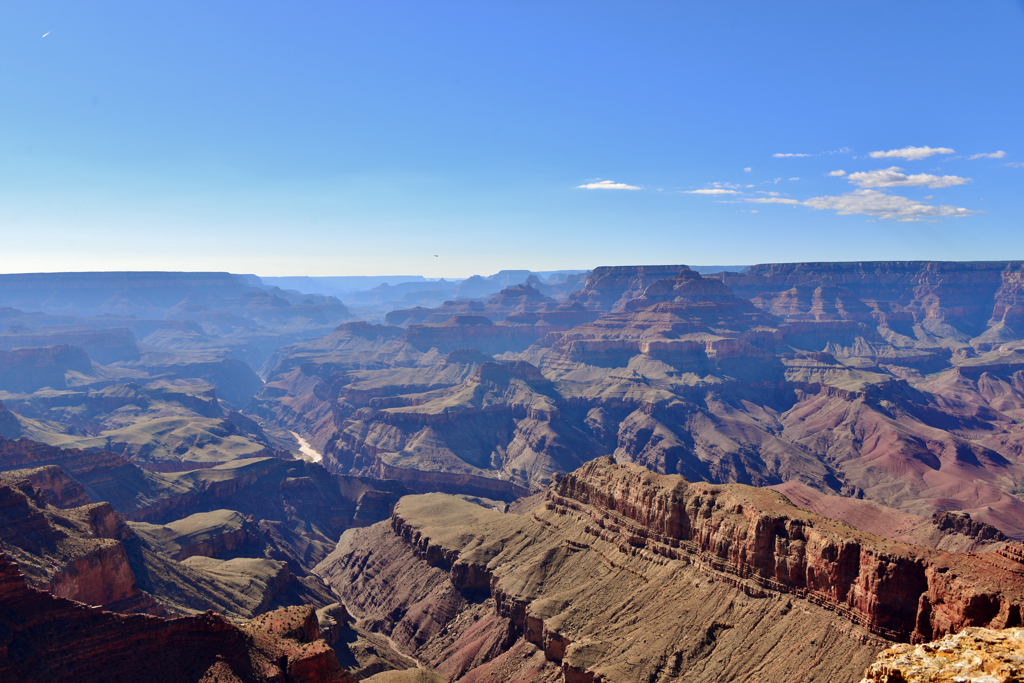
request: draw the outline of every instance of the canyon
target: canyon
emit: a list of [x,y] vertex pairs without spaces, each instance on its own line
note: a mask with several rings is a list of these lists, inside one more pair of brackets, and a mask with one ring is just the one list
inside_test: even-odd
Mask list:
[[[1024,627],[1024,307],[1022,262],[775,263],[717,272],[677,265],[621,266],[547,274],[513,271],[455,281],[291,279],[215,273],[0,275],[0,455],[0,547],[11,605],[39,605],[39,620],[18,606],[3,613],[5,665],[22,678],[52,652],[28,642],[66,618],[87,647],[79,661],[57,657],[47,676],[68,681],[102,658],[142,646],[132,632],[150,633],[154,658],[177,657],[184,643],[197,642],[195,661],[180,663],[179,680],[399,680],[449,681],[848,680],[897,675],[875,658],[901,643],[917,650],[966,630]],[[899,648],[879,661],[911,662]],[[320,295],[289,288],[318,286]]]
[[1021,461],[1024,343],[1012,326],[1019,316],[1020,263],[961,264],[911,262],[901,263],[771,265],[705,277],[683,266],[596,268],[581,288],[556,301],[520,286],[482,302],[453,301],[428,314],[426,309],[390,313],[392,324],[345,323],[322,339],[284,347],[264,366],[268,382],[247,408],[263,421],[288,426],[314,445],[331,471],[391,477],[458,494],[471,482],[476,494],[506,499],[545,487],[554,476],[603,455],[700,480],[770,486],[801,482],[824,493],[869,500],[922,519],[957,509],[1018,539],[1024,534],[1022,503],[1013,493],[1024,474]]

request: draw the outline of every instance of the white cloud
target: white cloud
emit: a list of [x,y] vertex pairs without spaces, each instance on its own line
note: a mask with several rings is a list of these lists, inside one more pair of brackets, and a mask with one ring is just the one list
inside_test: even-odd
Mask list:
[[1018,168],[1024,168],[1024,162],[1012,163],[1013,162],[1005,164],[1007,167]]
[[755,187],[754,185],[750,184],[743,186],[747,188],[751,188]]
[[772,155],[775,158],[781,158],[804,157],[815,156],[811,154],[801,153],[776,153]]
[[839,170],[831,171],[828,175],[833,177],[837,177],[846,175],[846,174],[845,170]]
[[611,180],[600,180],[598,181],[576,186],[576,189],[599,189],[622,190],[638,190],[642,188],[622,183],[617,183]]
[[1007,152],[1000,150],[993,153],[981,153],[970,156],[968,160],[974,160],[982,158],[1001,159],[1007,156]]
[[789,178],[789,181],[798,181],[801,179],[798,177],[793,177]]
[[863,188],[907,187],[918,186],[926,186],[933,189],[949,187],[969,183],[971,179],[952,175],[942,176],[927,174],[919,174],[907,175],[903,173],[901,168],[893,166],[889,168],[867,172],[861,172],[851,173],[848,178],[849,182]]
[[782,179],[783,178],[775,178],[774,180],[774,184],[778,184]]
[[834,210],[840,215],[850,215],[859,214],[884,219],[893,219],[901,221],[916,221],[927,219],[949,217],[964,217],[978,212],[964,208],[947,205],[928,205],[900,196],[890,195],[871,189],[861,189],[839,196],[826,196],[807,199],[802,205],[821,210]]
[[755,209],[753,210],[749,210],[749,213],[754,214],[760,213],[759,212],[759,211]]
[[696,194],[713,195],[735,194],[739,194],[737,190],[718,188],[709,188],[707,189],[701,189],[690,191],[684,191],[684,193]]
[[744,172],[749,173],[753,170],[752,167],[746,167],[742,170],[744,170]]
[[764,194],[772,196],[779,196],[780,194],[779,192],[773,191],[756,191],[756,193],[760,194]]
[[744,201],[755,203],[769,204],[773,203],[778,204],[785,204],[794,205],[802,203],[794,199],[778,197],[766,197],[744,198]]
[[869,154],[870,158],[901,158],[909,160],[920,160],[938,154],[953,154],[955,150],[948,148],[933,148],[925,146],[923,147],[907,147],[900,149],[885,151],[876,151]]
[[835,154],[844,153],[848,153],[852,151],[850,148],[844,146],[837,150],[826,151],[825,154],[831,155]]

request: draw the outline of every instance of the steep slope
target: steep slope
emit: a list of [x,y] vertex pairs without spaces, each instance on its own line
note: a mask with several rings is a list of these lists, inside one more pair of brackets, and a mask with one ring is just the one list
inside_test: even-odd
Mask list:
[[65,511],[57,510],[46,505],[39,494],[27,481],[18,479],[0,479],[0,548],[19,563],[27,579],[36,587],[47,590],[58,596],[119,611],[161,614],[165,610],[141,590],[121,542],[132,536],[122,520],[106,503],[89,505]]
[[464,476],[459,493],[513,499],[528,492],[521,484],[545,485],[553,474],[582,464],[581,456],[600,447],[592,438],[561,417],[559,406],[562,401],[552,385],[535,367],[523,362],[502,364],[485,362],[462,383],[452,388],[419,394],[416,398],[378,410],[369,421],[353,417],[327,450],[331,460],[346,469],[402,479],[411,487],[423,490],[423,485],[443,485],[447,478],[430,476],[435,473]]
[[1016,554],[957,555],[889,542],[795,508],[777,493],[740,486],[698,484],[603,459],[588,464],[552,487],[547,502],[526,515],[505,514],[437,494],[402,499],[389,524],[346,532],[334,553],[316,569],[340,592],[365,623],[381,629],[403,648],[452,680],[485,680],[492,675],[504,680],[802,680],[857,681],[874,655],[892,640],[924,640],[970,625],[1006,626],[1020,624],[1024,590]]
[[[771,297],[785,299],[795,293],[792,288],[834,287],[833,293],[842,293],[841,299],[854,299],[863,302],[850,312],[850,317],[864,316],[861,321],[881,323],[891,320],[929,326],[944,322],[955,328],[962,327],[961,333],[980,332],[991,321],[1015,320],[1020,314],[1014,309],[1022,262],[937,262],[917,261],[879,262],[762,264],[753,266],[742,273],[723,273],[717,276],[740,295],[750,299],[761,297],[767,305]],[[829,300],[827,289],[817,295],[818,300],[826,304]]]
[[[527,487],[543,487],[554,472],[570,470],[586,460],[614,451],[622,441],[643,452],[649,439],[650,407],[658,405],[678,414],[662,418],[673,423],[689,420],[693,411],[678,400],[733,384],[729,391],[770,388],[778,395],[783,382],[783,365],[752,342],[773,344],[771,319],[715,281],[705,279],[683,267],[670,268],[676,278],[653,283],[643,298],[631,301],[626,312],[608,314],[563,333],[549,333],[544,343],[519,356],[533,363],[506,362],[503,370],[486,365],[487,357],[466,350],[450,353],[441,360],[436,354],[452,345],[446,341],[425,351],[418,335],[430,325],[414,326],[386,341],[387,329],[340,328],[332,341],[297,349],[295,361],[284,358],[252,411],[302,429],[325,455],[325,464],[336,470],[403,476],[392,468],[430,472],[419,481],[438,490],[489,495],[486,491],[457,488],[463,485],[434,473],[491,477]],[[645,272],[633,277],[598,269],[578,296],[609,307],[654,276]],[[673,470],[685,455],[651,447],[641,457],[670,471],[706,472],[719,453],[697,456],[689,447],[687,466]],[[752,478],[741,467],[726,463],[724,478],[739,470],[744,481],[779,481],[765,466]],[[515,386],[545,386],[528,401]],[[784,398],[775,400],[775,415],[788,406]],[[402,355],[385,351],[412,348]]]

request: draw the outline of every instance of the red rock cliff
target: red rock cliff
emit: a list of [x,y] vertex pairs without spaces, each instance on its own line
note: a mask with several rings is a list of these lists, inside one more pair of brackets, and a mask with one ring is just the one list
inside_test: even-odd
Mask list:
[[658,475],[638,466],[615,464],[603,457],[564,477],[550,495],[550,503],[590,514],[604,532],[622,536],[632,545],[643,546],[670,557],[689,555],[717,570],[755,581],[768,589],[795,594],[827,607],[891,640],[922,642],[971,626],[1002,628],[1021,625],[1024,602],[1024,565],[1014,560],[1012,553],[952,554],[923,547],[897,544],[795,508],[779,493],[750,487],[687,482],[683,477]]

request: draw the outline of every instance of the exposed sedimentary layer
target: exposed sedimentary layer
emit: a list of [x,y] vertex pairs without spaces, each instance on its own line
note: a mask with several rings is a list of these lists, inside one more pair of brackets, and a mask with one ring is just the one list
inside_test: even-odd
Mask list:
[[[670,680],[698,676],[705,680],[858,680],[868,662],[888,641],[855,622],[844,610],[790,586],[773,586],[733,570],[711,552],[682,542],[686,504],[672,497],[685,482],[679,477],[661,477],[640,469],[598,461],[559,484],[546,504],[525,515],[504,514],[438,495],[404,498],[389,524],[346,532],[337,550],[316,570],[340,592],[366,624],[388,633],[398,645],[451,679],[477,680],[490,673],[507,680],[520,676],[535,680],[645,680],[653,676]],[[770,497],[778,507],[811,518],[787,505],[777,493],[755,492]],[[596,500],[596,489],[606,492],[606,500]],[[642,498],[630,501],[628,492],[636,490]],[[793,539],[794,553],[803,546]]]
[[737,486],[694,483],[655,476],[641,469],[611,465],[607,460],[597,460],[564,477],[550,497],[552,504],[588,513],[603,529],[626,535],[630,542],[670,557],[698,558],[715,568],[771,589],[798,595],[830,609],[888,639],[918,642],[968,626],[1020,626],[1024,601],[1024,565],[1017,561],[1022,546],[1006,543],[999,553],[948,553],[924,547],[899,544],[796,509],[783,497],[771,491]]
[[793,507],[782,495],[765,489],[697,483],[600,458],[565,477],[548,492],[547,500],[527,514],[506,514],[440,494],[405,497],[389,522],[345,532],[335,552],[315,569],[342,595],[363,624],[388,634],[398,646],[452,680],[500,680],[639,681],[643,680],[858,681],[875,654],[894,641],[920,642],[970,626],[1020,626],[1024,592],[1024,548],[1007,543],[999,553],[959,554],[899,544]]

